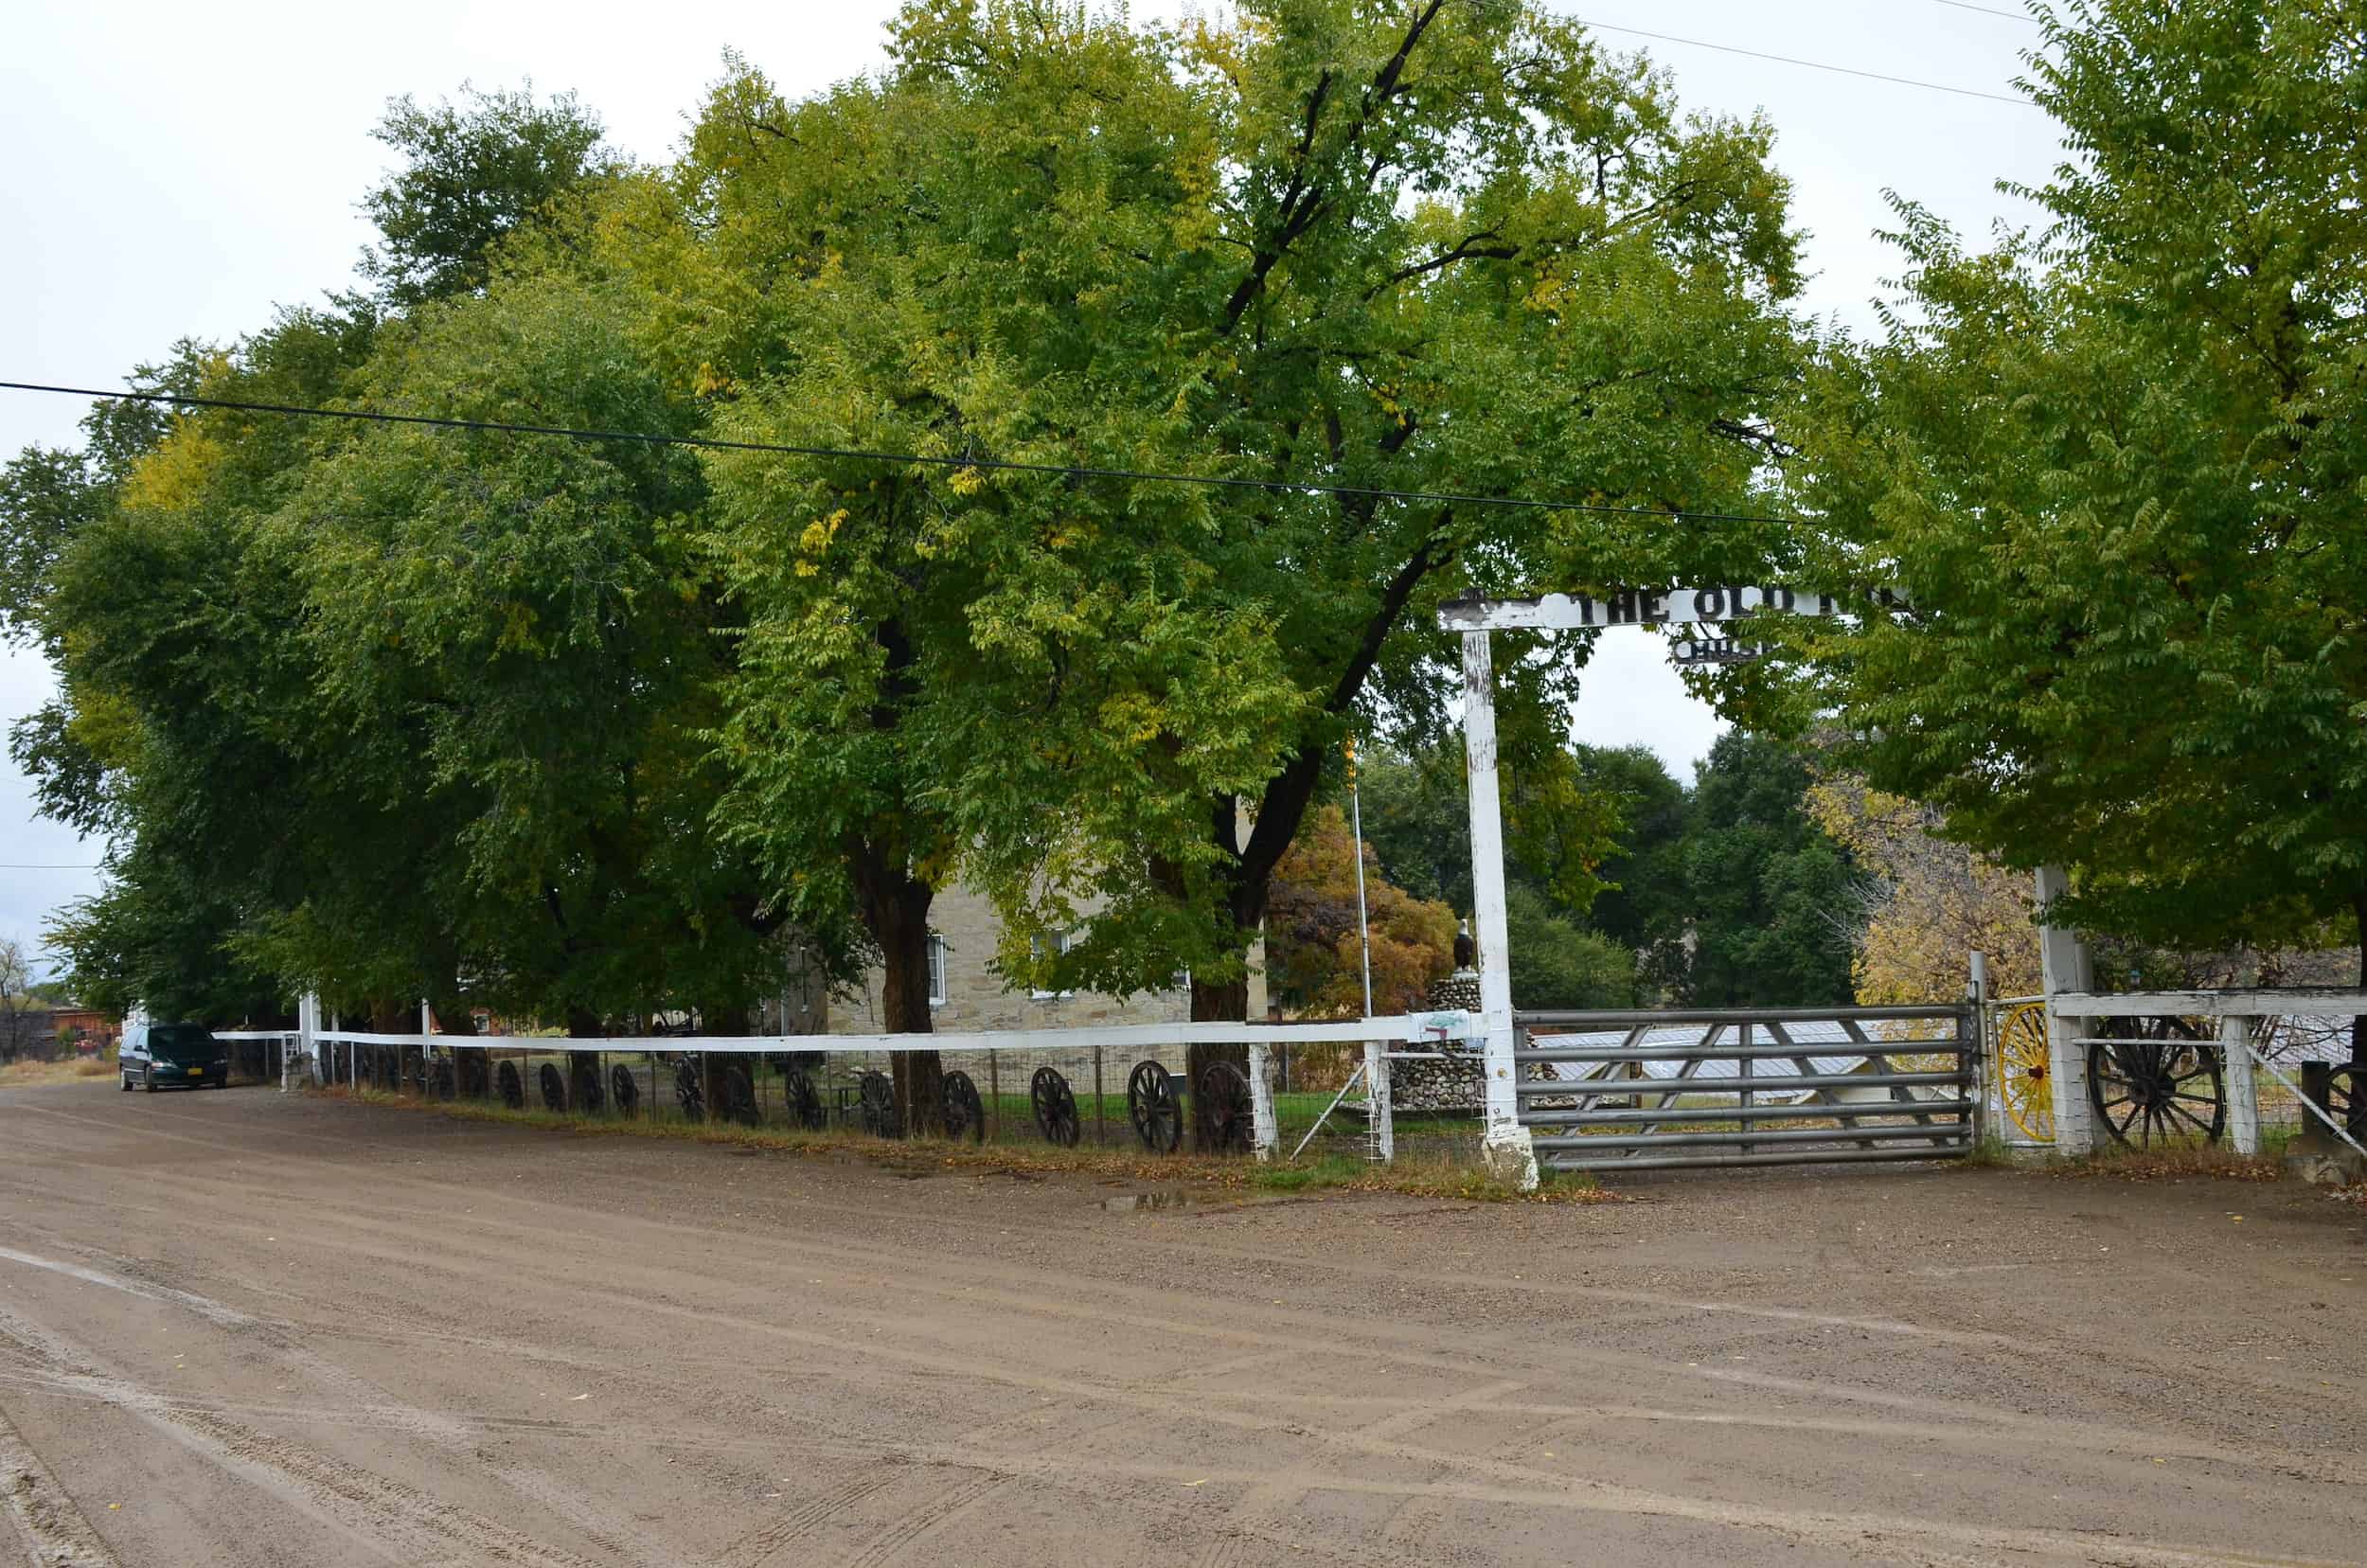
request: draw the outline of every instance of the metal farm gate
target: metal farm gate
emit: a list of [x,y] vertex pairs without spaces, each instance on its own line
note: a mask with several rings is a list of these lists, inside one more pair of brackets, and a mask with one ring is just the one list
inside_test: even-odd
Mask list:
[[1927,1006],[1791,1009],[1515,1013],[1517,1120],[1530,1132],[1539,1165],[1549,1169],[1595,1171],[1962,1158],[1983,1136],[1983,1035],[1973,1007]]

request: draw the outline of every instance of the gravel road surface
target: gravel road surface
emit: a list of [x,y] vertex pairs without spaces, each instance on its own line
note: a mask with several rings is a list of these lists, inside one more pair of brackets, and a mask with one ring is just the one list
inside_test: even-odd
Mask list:
[[0,1479],[25,1561],[60,1565],[604,1564],[1380,1564],[2256,1563],[2367,1561],[2367,1212],[2294,1187],[2197,1179],[2145,1184],[1967,1169],[1793,1171],[1654,1181],[1619,1205],[1477,1205],[1367,1196],[1112,1210],[1138,1186],[913,1168],[655,1140],[576,1137],[265,1091],[123,1096],[104,1082],[0,1092]]

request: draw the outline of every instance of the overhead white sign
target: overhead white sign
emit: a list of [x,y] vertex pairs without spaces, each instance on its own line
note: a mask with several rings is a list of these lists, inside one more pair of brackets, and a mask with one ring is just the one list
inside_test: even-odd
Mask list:
[[[1444,630],[1466,632],[1522,629],[1553,630],[1681,623],[1719,623],[1766,615],[1829,616],[1850,612],[1853,602],[1835,596],[1799,592],[1786,588],[1739,586],[1705,588],[1622,589],[1601,596],[1550,594],[1534,599],[1449,601],[1440,607],[1439,621]],[[1876,602],[1897,604],[1895,596],[1881,595]]]

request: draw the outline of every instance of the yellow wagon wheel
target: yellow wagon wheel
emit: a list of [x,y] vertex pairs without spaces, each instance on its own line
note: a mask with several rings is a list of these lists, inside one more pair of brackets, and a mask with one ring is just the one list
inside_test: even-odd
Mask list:
[[2000,1021],[1997,1044],[1998,1084],[2005,1114],[2026,1137],[2038,1143],[2052,1143],[2056,1136],[2050,1077],[2050,1054],[2046,1015],[2043,1003],[2022,1003],[2007,1008]]

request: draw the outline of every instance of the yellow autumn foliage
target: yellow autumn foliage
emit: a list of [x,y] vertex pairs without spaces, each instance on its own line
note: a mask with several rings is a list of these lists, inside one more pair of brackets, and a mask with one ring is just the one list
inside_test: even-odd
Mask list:
[[1854,988],[1859,1001],[1869,1006],[1955,1002],[1964,995],[1969,952],[1987,954],[1991,995],[2029,995],[2041,989],[2038,931],[2032,918],[2036,894],[2030,878],[1939,837],[1937,813],[1918,803],[1871,789],[1858,776],[1841,774],[1819,780],[1806,796],[1810,813],[1873,877],[1852,931]]

